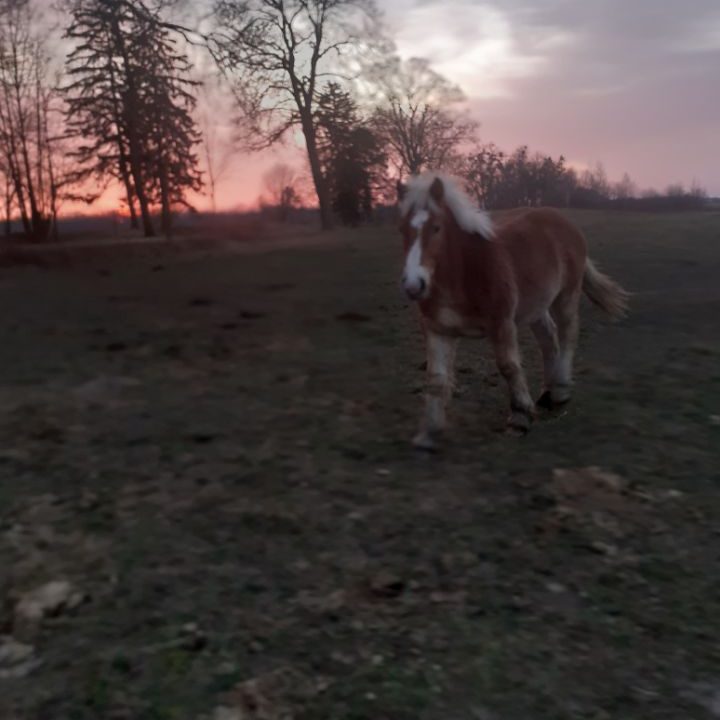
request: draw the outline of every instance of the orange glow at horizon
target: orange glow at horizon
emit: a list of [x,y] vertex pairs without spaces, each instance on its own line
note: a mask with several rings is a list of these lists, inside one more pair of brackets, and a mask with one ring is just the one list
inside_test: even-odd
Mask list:
[[[293,148],[283,148],[276,150],[244,155],[240,152],[229,166],[227,173],[216,183],[216,202],[218,211],[250,211],[258,208],[260,199],[264,192],[263,179],[265,172],[276,163],[283,162],[296,169],[299,176],[304,174],[304,157]],[[118,183],[113,183],[96,202],[90,205],[83,203],[67,203],[62,206],[61,214],[66,216],[101,215],[113,213],[129,217],[122,189]],[[192,193],[188,199],[191,205],[201,212],[212,212],[212,200],[209,193],[209,188],[206,177],[206,184],[202,193]]]

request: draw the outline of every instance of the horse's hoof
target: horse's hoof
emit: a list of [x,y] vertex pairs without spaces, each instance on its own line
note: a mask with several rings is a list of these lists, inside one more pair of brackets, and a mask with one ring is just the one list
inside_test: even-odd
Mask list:
[[511,434],[517,436],[523,436],[529,432],[531,427],[534,416],[534,414],[529,411],[522,410],[513,410],[507,422],[507,431]]
[[559,396],[551,391],[545,390],[536,403],[536,407],[543,410],[552,411],[560,409],[569,403],[571,399],[571,395]]
[[539,409],[552,410],[554,406],[551,391],[547,390],[542,393],[542,394],[535,404]]
[[525,437],[529,433],[530,429],[530,425],[520,425],[513,423],[508,423],[505,429],[504,434],[510,437],[518,438]]
[[423,452],[432,453],[436,453],[440,451],[440,444],[436,435],[425,431],[421,431],[412,439],[412,444],[415,449]]

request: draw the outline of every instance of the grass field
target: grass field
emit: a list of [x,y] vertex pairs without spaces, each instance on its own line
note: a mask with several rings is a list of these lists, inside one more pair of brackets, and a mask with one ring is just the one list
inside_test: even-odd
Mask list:
[[[539,422],[522,440],[504,436],[506,392],[483,343],[462,345],[450,445],[439,457],[418,456],[409,445],[420,407],[423,354],[416,320],[398,291],[399,241],[392,228],[353,231],[337,243],[252,255],[231,255],[188,262],[145,260],[61,270],[3,269],[0,280],[0,637],[0,718],[4,720],[290,720],[711,720],[720,711],[720,215],[650,216],[577,213],[600,265],[635,293],[629,319],[612,325],[584,301],[575,399],[565,414]],[[59,596],[26,611],[36,589],[59,579],[70,583]],[[539,353],[528,341],[525,355],[535,391],[539,390]]]

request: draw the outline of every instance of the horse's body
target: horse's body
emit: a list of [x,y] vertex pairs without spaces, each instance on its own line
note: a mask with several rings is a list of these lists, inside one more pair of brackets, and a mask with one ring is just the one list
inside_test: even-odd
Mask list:
[[452,180],[434,174],[411,180],[401,205],[402,229],[407,258],[403,280],[408,295],[418,302],[426,335],[429,378],[425,416],[415,443],[422,448],[434,448],[439,434],[445,429],[445,407],[451,393],[456,339],[462,336],[487,336],[494,348],[499,369],[509,385],[511,400],[510,427],[526,432],[535,411],[519,358],[517,326],[529,324],[541,348],[544,362],[545,389],[537,404],[548,407],[569,401],[573,359],[578,333],[578,307],[582,292],[611,315],[620,315],[625,311],[626,293],[609,278],[598,271],[588,257],[586,243],[580,231],[561,214],[551,209],[523,209],[504,214],[495,222],[472,206],[471,201]]

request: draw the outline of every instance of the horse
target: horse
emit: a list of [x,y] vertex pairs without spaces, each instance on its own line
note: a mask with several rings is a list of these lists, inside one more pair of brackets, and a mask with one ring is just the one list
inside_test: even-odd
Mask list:
[[[458,338],[475,336],[487,338],[493,347],[497,368],[509,387],[510,403],[507,432],[525,435],[540,409],[555,409],[570,401],[574,357],[579,333],[579,306],[582,293],[613,318],[626,315],[629,295],[617,282],[601,272],[588,256],[586,241],[578,228],[555,209],[545,208],[520,208],[496,219],[477,208],[455,179],[434,171],[412,178],[406,186],[400,186],[400,227],[404,248],[403,288],[408,297],[418,306],[426,343],[427,377],[423,416],[413,443],[420,450],[437,451],[447,425],[447,409],[454,383],[454,365]],[[522,364],[518,340],[519,327],[530,326],[543,356],[544,386],[537,402],[532,400]]]

